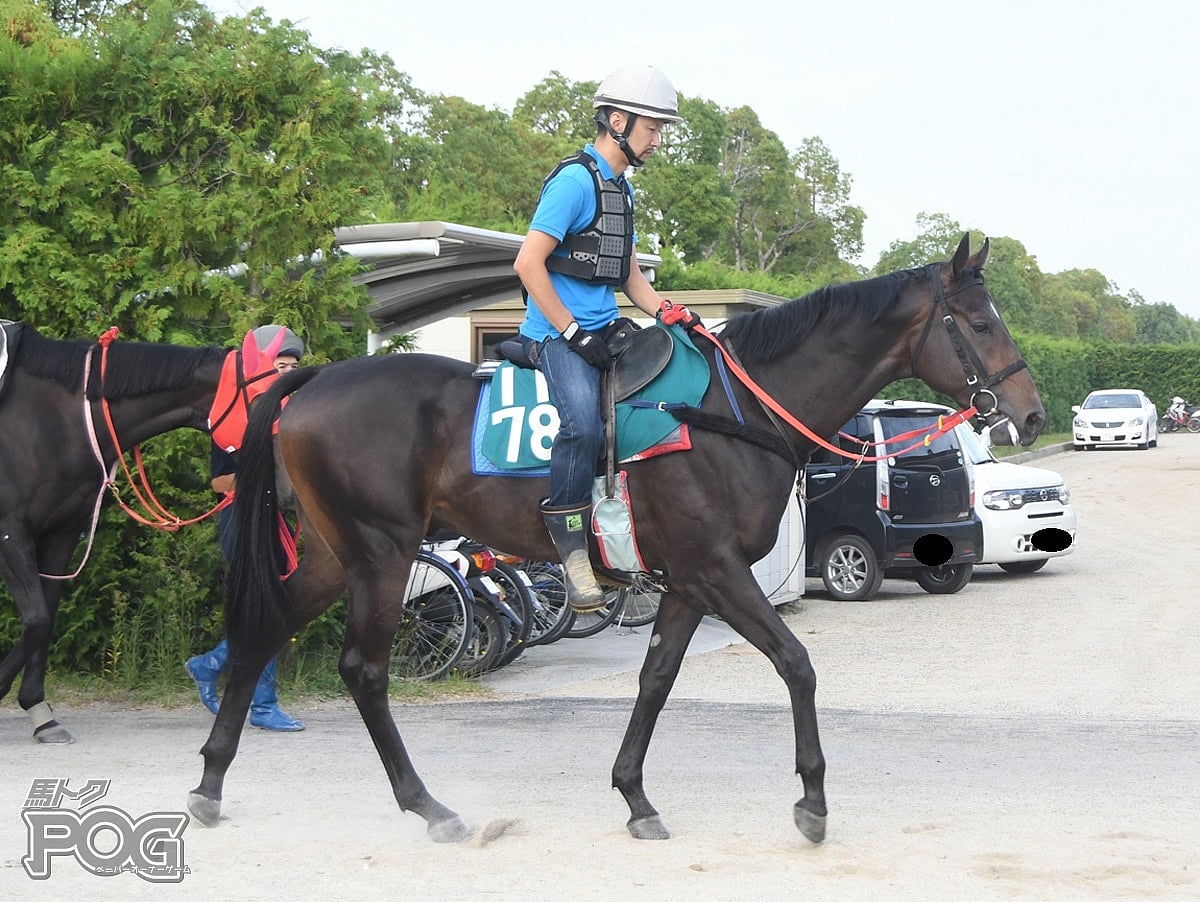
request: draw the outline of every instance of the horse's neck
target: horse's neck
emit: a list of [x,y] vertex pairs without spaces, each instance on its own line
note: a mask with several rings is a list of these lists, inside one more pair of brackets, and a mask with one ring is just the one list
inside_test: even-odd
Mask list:
[[906,375],[897,339],[884,353],[872,352],[866,349],[879,346],[881,331],[873,328],[849,337],[812,334],[793,350],[779,359],[753,367],[751,375],[793,417],[817,435],[826,438],[833,435],[885,386]]
[[[169,405],[149,404],[149,397],[137,399],[126,399],[108,403],[112,424],[123,451],[148,439],[174,429],[190,425],[201,429],[203,424],[197,421],[195,407],[190,403],[177,402]],[[92,404],[97,431],[104,437],[108,437],[109,427],[98,404]],[[165,399],[155,398],[156,401],[165,402]]]
[[[217,378],[206,373],[189,385],[168,391],[153,392],[137,397],[105,401],[121,450],[128,450],[137,444],[173,429],[187,427],[203,430],[207,429],[207,414],[215,394]],[[101,403],[92,403],[91,408],[96,430],[103,440],[106,450],[111,444],[110,430]]]

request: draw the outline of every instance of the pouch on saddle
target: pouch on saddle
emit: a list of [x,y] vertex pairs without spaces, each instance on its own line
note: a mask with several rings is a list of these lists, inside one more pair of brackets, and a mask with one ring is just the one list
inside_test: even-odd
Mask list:
[[[674,343],[669,332],[661,328],[643,329],[628,319],[620,318],[606,328],[602,335],[614,358],[610,373],[616,401],[624,400],[647,385],[667,367],[674,349]],[[520,367],[534,368],[533,363],[525,353],[521,341],[510,338],[499,345],[498,351],[502,357]]]

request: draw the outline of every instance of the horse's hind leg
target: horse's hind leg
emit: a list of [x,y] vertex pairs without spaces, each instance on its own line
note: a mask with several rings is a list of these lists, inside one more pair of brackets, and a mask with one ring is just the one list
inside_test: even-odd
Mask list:
[[286,642],[287,636],[301,629],[328,607],[344,590],[344,579],[340,566],[314,535],[310,540],[299,568],[285,583],[290,604],[287,634],[265,640],[260,637],[239,637],[238,646],[245,648],[230,661],[229,678],[210,736],[201,750],[205,763],[201,784],[188,795],[188,809],[203,826],[215,827],[219,821],[224,778],[236,755],[246,717],[258,679],[264,667]]
[[646,656],[639,676],[639,693],[612,772],[613,786],[621,792],[630,810],[630,818],[626,826],[633,837],[639,839],[669,839],[670,833],[644,791],[643,778],[644,763],[656,721],[668,697],[678,673],[688,645],[702,618],[700,611],[685,604],[672,592],[663,593]]
[[2,528],[8,541],[0,544],[0,578],[8,587],[17,607],[21,622],[20,639],[0,663],[0,699],[7,695],[18,672],[24,671],[17,701],[33,722],[35,739],[40,743],[61,744],[73,742],[73,737],[55,718],[45,700],[45,678],[50,644],[63,582],[42,579],[37,572],[65,573],[71,552],[78,540],[78,532],[70,531],[43,537],[40,556],[32,540],[27,538],[19,528],[4,523]]
[[[397,801],[402,810],[414,812],[426,820],[429,837],[438,842],[457,842],[467,837],[468,829],[458,814],[435,800],[429,793],[412,764],[388,704],[389,661],[404,594],[403,590],[409,567],[403,566],[387,575],[374,570],[365,580],[350,578],[350,596],[345,643],[339,669],[381,758]],[[405,574],[398,580],[393,573]]]
[[263,669],[284,642],[281,638],[278,642],[248,643],[232,655],[229,662],[229,676],[213,726],[201,752],[205,762],[201,783],[188,795],[187,806],[192,816],[205,827],[217,827],[220,816],[224,777],[236,754],[256,683]]

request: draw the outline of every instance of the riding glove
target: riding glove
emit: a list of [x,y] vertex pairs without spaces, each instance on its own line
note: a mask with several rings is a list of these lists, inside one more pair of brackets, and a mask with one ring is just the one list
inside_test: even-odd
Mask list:
[[573,322],[563,333],[570,348],[592,366],[601,369],[607,368],[611,362],[612,356],[610,349],[602,337],[598,334],[579,327],[577,323]]
[[662,300],[657,316],[664,325],[679,325],[690,333],[697,328],[703,325],[699,316],[693,313],[685,306],[675,304],[668,300]]

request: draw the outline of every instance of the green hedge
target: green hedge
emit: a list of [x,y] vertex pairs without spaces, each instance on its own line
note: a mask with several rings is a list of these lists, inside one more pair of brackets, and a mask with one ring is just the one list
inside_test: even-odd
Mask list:
[[[1070,432],[1074,415],[1070,407],[1080,404],[1089,391],[1106,388],[1141,388],[1157,405],[1161,415],[1173,395],[1180,395],[1192,403],[1200,403],[1200,350],[1194,347],[1169,345],[1133,345],[1089,342],[1017,335],[1016,340],[1037,386],[1047,412],[1047,432]],[[917,379],[906,379],[892,384],[880,394],[884,397],[932,401],[953,405],[952,401],[934,392]]]

